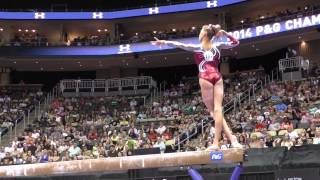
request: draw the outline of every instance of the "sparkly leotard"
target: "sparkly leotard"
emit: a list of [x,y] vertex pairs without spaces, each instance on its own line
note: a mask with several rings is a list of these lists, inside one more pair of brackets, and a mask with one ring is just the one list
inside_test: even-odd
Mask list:
[[199,78],[204,79],[210,82],[214,85],[217,82],[222,78],[221,73],[220,73],[218,68],[220,61],[220,51],[214,46],[211,50],[207,51],[199,50],[201,51],[196,51],[194,54],[195,61],[198,66],[199,72]]
[[172,41],[168,42],[166,42],[167,45],[184,49],[188,51],[190,51],[194,52],[194,58],[199,70],[199,78],[204,79],[212,83],[213,85],[221,79],[222,77],[221,73],[219,71],[218,67],[220,62],[220,58],[221,54],[219,49],[227,49],[232,48],[238,45],[239,45],[239,41],[232,36],[230,35],[225,36],[231,41],[225,42],[214,42],[211,49],[209,50],[204,50],[201,46],[197,45],[185,44],[177,42]]

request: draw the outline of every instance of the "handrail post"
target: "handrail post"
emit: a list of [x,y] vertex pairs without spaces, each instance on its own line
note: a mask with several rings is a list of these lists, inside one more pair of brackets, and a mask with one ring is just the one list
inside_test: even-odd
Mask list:
[[30,122],[30,109],[28,110],[28,114],[27,119],[29,125]]
[[14,128],[15,132],[15,136],[16,136],[17,130],[17,123],[18,123],[16,118],[15,123],[15,127]]
[[[203,135],[204,131],[204,123],[202,118],[201,123],[201,132]],[[196,129],[197,129],[197,128],[196,127]]]
[[23,115],[23,119],[24,129],[26,128],[26,116],[24,111]]

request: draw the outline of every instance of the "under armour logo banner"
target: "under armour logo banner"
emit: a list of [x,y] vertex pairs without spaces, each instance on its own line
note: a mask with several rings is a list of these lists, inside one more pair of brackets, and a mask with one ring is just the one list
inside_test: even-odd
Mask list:
[[156,14],[160,13],[159,12],[159,8],[157,7],[153,8],[149,8],[149,15]]
[[34,18],[37,19],[45,19],[45,13],[43,12],[39,13],[37,12],[34,14]]
[[216,7],[218,6],[218,1],[216,0],[212,1],[207,1],[207,8]]
[[103,13],[101,12],[97,13],[99,12],[93,12],[92,17],[94,19],[102,19],[103,17]]
[[125,44],[127,45],[120,45],[119,48],[118,54],[131,53],[132,51],[131,52],[131,48],[130,44]]

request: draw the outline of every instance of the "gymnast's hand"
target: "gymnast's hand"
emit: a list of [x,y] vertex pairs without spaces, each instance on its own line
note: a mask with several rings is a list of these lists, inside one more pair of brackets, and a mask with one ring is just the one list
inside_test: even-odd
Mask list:
[[222,29],[220,30],[219,31],[217,34],[218,37],[225,36],[229,35],[228,34],[225,30]]
[[151,41],[151,44],[154,45],[160,45],[160,47],[166,43],[166,41],[164,40],[159,40],[158,38],[154,37],[155,41]]

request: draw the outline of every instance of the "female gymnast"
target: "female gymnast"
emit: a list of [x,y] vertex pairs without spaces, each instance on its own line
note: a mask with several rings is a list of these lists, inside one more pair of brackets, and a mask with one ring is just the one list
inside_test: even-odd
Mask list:
[[[219,144],[221,138],[222,128],[227,137],[231,142],[232,147],[237,148],[242,148],[242,145],[238,143],[236,136],[233,135],[225,120],[223,116],[223,110],[222,106],[224,89],[223,88],[223,83],[222,76],[219,71],[218,66],[220,62],[220,55],[221,57],[220,49],[227,49],[232,48],[239,45],[239,41],[225,31],[221,29],[220,25],[214,25],[211,24],[203,26],[200,32],[199,37],[200,45],[186,44],[174,41],[158,40],[160,39],[155,38],[155,41],[150,41],[154,45],[167,45],[173,47],[180,48],[185,50],[194,52],[195,61],[198,66],[199,72],[199,82],[203,101],[208,109],[210,114],[215,120],[215,134],[214,141],[211,147],[207,148],[210,150],[216,150],[220,149]],[[231,41],[227,42],[220,42],[216,40],[224,36],[226,37]]]

